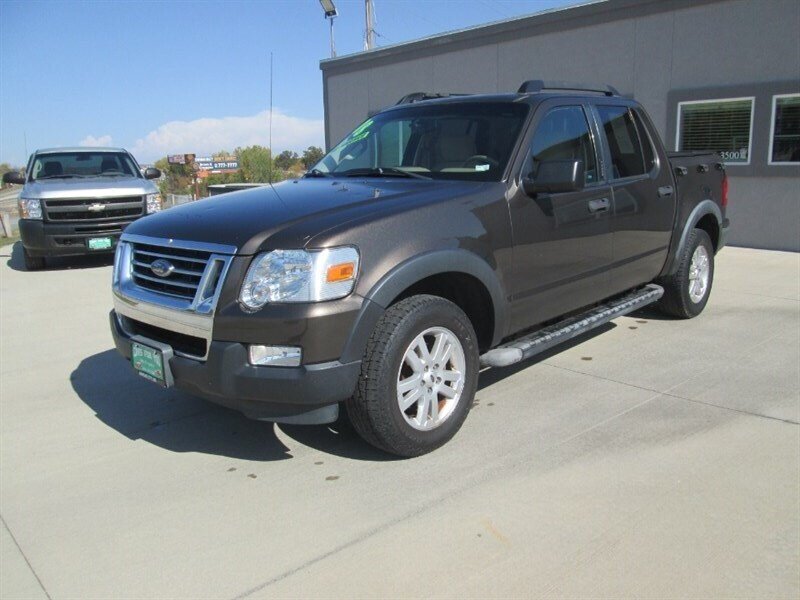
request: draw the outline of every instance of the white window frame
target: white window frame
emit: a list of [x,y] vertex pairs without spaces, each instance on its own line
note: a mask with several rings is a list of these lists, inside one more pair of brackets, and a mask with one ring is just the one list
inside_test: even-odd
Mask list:
[[769,166],[795,166],[800,165],[800,162],[772,161],[776,118],[777,100],[783,98],[800,97],[800,93],[789,93],[787,94],[783,94],[773,95],[772,100],[772,108],[770,126],[770,134],[768,152],[767,157]]
[[723,102],[730,101],[740,101],[749,100],[751,103],[750,124],[748,146],[748,158],[746,162],[736,162],[726,163],[726,167],[746,166],[751,164],[752,156],[754,115],[756,99],[755,96],[746,96],[748,97],[719,98],[700,100],[683,101],[678,103],[675,141],[675,150],[679,152],[680,144],[681,120],[682,107],[685,105],[691,105]]

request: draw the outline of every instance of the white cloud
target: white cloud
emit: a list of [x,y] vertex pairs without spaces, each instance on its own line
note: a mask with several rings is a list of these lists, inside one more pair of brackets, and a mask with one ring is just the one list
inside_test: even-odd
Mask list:
[[[232,151],[237,147],[256,145],[269,146],[269,111],[264,111],[252,116],[231,116],[219,118],[202,118],[191,121],[174,121],[166,123],[136,141],[130,149],[137,160],[151,162],[170,154],[194,153],[198,155],[207,155],[220,150]],[[290,116],[276,109],[273,113],[272,128],[272,144],[276,154],[286,149],[300,151],[311,145],[324,146],[324,120],[307,119]]]
[[79,146],[100,147],[107,146],[111,146],[113,141],[111,135],[102,135],[98,137],[95,137],[91,135],[87,135],[84,139],[79,142]]

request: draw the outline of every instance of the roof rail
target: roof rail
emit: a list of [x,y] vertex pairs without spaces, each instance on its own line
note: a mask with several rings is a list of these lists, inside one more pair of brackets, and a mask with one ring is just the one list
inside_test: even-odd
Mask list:
[[607,96],[617,96],[621,94],[613,87],[609,85],[604,85],[580,83],[560,81],[529,80],[522,83],[517,92],[521,94],[526,93],[538,93],[551,90],[556,91],[576,91],[602,93]]
[[415,93],[410,93],[404,96],[397,101],[396,105],[409,104],[426,100],[438,99],[443,98],[470,95],[463,93],[441,93],[419,92],[413,92]]

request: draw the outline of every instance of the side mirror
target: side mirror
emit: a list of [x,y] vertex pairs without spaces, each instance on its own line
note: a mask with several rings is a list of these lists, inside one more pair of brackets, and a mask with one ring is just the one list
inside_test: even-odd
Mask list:
[[527,195],[532,196],[542,193],[560,193],[578,191],[584,189],[585,168],[582,160],[553,160],[539,162],[535,177],[529,176],[523,180],[523,189]]
[[157,168],[151,167],[147,167],[144,172],[144,179],[157,179],[161,177],[161,171]]
[[24,185],[26,177],[23,173],[15,171],[10,171],[3,174],[2,179],[3,183]]

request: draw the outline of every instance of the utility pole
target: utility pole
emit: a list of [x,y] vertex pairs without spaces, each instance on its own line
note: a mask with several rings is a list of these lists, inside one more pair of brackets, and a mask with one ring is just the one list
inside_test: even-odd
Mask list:
[[364,50],[370,50],[374,48],[374,12],[372,0],[365,0],[365,39]]

